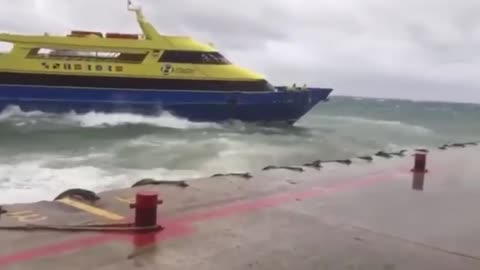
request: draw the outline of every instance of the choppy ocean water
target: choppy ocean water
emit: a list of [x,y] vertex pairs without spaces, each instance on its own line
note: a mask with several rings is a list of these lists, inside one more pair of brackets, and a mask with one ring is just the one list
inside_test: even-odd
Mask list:
[[370,154],[374,151],[436,146],[446,143],[480,140],[480,105],[337,97],[333,97],[330,102],[318,106],[293,127],[266,127],[241,123],[218,124],[214,123],[195,123],[166,114],[156,117],[149,117],[127,114],[103,114],[99,113],[54,115],[37,112],[25,113],[14,107],[0,112],[0,203],[27,202],[52,198],[66,189],[77,187],[98,191],[126,187],[143,178],[170,180],[209,176],[215,173],[240,172],[256,170],[268,165],[282,165],[301,164],[318,159],[346,158],[361,154]]

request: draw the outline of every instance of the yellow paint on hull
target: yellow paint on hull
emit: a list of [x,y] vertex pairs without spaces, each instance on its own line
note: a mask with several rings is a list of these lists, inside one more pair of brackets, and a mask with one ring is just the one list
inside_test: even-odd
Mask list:
[[[137,10],[137,19],[143,32],[145,39],[134,40],[130,39],[108,38],[93,36],[80,37],[58,36],[35,36],[4,34],[0,34],[0,41],[9,42],[14,44],[13,50],[7,54],[0,55],[0,71],[7,72],[54,74],[130,77],[141,78],[172,78],[176,79],[242,81],[266,79],[262,75],[234,64],[223,64],[163,63],[159,62],[159,57],[166,51],[172,50],[179,51],[210,52],[217,52],[213,47],[195,40],[189,37],[167,36],[159,34],[151,24],[146,21],[142,13]],[[56,49],[95,52],[110,52],[148,54],[142,62],[136,63],[121,62],[114,59],[81,59],[42,57],[31,57],[32,50],[37,48]]]
[[[263,79],[264,77],[247,69],[234,65],[205,65],[183,64],[173,64],[174,71],[168,74],[162,72],[162,63],[127,64],[104,61],[97,62],[54,60],[24,59],[20,61],[16,58],[2,59],[0,55],[0,71],[5,72],[31,73],[52,74],[57,74],[101,76],[111,76],[135,78],[154,78],[177,79],[208,80],[225,80],[246,81]],[[41,63],[46,63],[51,66],[57,63],[61,65],[61,70],[45,70]],[[69,71],[64,69],[64,64],[69,64],[73,67],[76,65],[81,65],[83,70],[76,70],[72,67]],[[108,71],[110,66],[113,70],[116,67],[122,67],[122,72]],[[101,71],[96,69],[97,66],[102,66]],[[91,70],[88,70],[88,66],[91,66]]]

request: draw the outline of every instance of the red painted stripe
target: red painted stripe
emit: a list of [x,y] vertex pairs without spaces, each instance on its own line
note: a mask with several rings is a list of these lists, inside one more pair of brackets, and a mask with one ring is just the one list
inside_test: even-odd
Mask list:
[[[128,238],[138,246],[146,245],[161,241],[170,238],[181,236],[192,232],[190,225],[195,222],[224,217],[235,214],[239,214],[261,209],[275,207],[293,201],[300,199],[306,199],[353,189],[365,187],[385,180],[389,180],[388,176],[396,171],[384,171],[374,173],[346,182],[340,178],[339,182],[344,182],[325,187],[317,186],[304,191],[288,192],[239,203],[231,204],[211,210],[192,214],[167,220],[162,220],[160,223],[166,226],[166,230],[156,233],[146,234],[144,237]],[[91,247],[100,244],[115,240],[125,239],[126,235],[112,234],[104,235],[99,235],[76,239],[19,252],[9,255],[0,257],[0,266],[4,266],[16,263],[32,260],[41,257],[56,255],[70,251],[71,252]]]
[[14,253],[15,254],[0,257],[0,266],[4,266],[15,263],[25,261],[29,261],[36,258],[43,257],[51,255],[59,255],[66,252],[81,249],[85,247],[101,244],[112,240],[118,238],[118,236],[112,235],[107,235],[96,235],[92,236],[84,237],[50,245],[36,248],[20,252]]
[[131,241],[136,247],[141,247],[155,244],[155,243],[173,238],[179,237],[193,233],[193,228],[187,225],[178,224],[174,224],[176,225],[171,225],[167,227],[163,230],[159,232],[146,233],[129,235],[127,240]]
[[269,208],[278,206],[292,201],[309,199],[323,195],[331,194],[351,189],[364,187],[387,179],[389,174],[382,172],[380,173],[373,174],[365,178],[344,183],[323,187],[314,187],[308,190],[296,192],[288,192],[274,195],[250,201],[233,204],[207,211],[193,214],[169,220],[162,221],[162,224],[168,225],[169,224],[190,224],[194,222],[207,220],[215,218],[219,218],[231,215],[243,213],[265,208]]
[[153,243],[177,237],[191,233],[192,229],[188,226],[176,225],[174,226],[170,226],[161,231],[161,233],[148,233],[131,235],[119,234],[108,234],[96,235],[70,240],[63,242],[46,246],[36,248],[16,253],[6,256],[0,258],[0,267],[4,267],[8,265],[20,262],[30,261],[39,257],[56,256],[63,254],[67,252],[71,252],[117,240],[123,240],[132,241],[136,247],[140,247],[153,244]]

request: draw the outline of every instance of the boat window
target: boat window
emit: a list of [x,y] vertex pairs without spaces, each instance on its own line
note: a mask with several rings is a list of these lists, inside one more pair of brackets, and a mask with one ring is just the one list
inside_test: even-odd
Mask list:
[[109,61],[116,62],[135,63],[139,63],[143,62],[148,53],[130,53],[112,52],[108,52],[100,51],[102,52],[92,51],[82,51],[63,49],[37,48],[30,50],[28,57],[31,58],[51,58],[58,59],[81,60],[88,60]]
[[218,52],[209,52],[187,51],[165,51],[159,60],[159,62],[181,63],[200,64],[231,64],[228,60]]
[[83,31],[74,31],[76,30],[70,32],[72,33],[68,36],[71,37],[82,37],[92,35],[102,38],[103,38],[103,34],[101,32]]
[[18,85],[36,85],[55,86],[107,88],[130,89],[146,89],[150,90],[155,89],[182,90],[188,89],[190,91],[211,91],[234,92],[272,92],[269,89],[265,80],[232,81],[227,80],[189,79],[159,78],[149,78],[133,77],[117,76],[87,75],[71,74],[11,73],[6,72],[0,75],[1,82],[5,84]]
[[8,53],[12,50],[14,46],[13,43],[5,42],[1,42],[0,40],[0,54],[4,53]]
[[268,91],[272,91],[276,92],[277,91],[276,87],[271,84],[272,83],[266,82],[265,83],[265,89]]

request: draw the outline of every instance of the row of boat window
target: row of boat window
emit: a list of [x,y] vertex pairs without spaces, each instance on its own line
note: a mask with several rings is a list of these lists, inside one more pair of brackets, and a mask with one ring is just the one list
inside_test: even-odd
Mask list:
[[207,52],[185,51],[165,51],[159,60],[160,62],[181,63],[205,64],[231,64],[228,60],[218,52]]
[[[30,51],[27,57],[55,58],[84,59],[106,60],[110,61],[132,63],[140,63],[144,61],[148,53],[131,53],[109,52],[92,52],[84,51],[64,50],[40,48],[35,48]],[[158,62],[177,63],[204,64],[213,64],[217,65],[226,64],[231,64],[228,60],[218,52],[179,51],[175,51],[170,50],[164,51]]]
[[148,53],[131,53],[109,52],[94,52],[86,51],[64,50],[55,49],[39,48],[35,48],[30,51],[27,57],[53,58],[60,59],[85,60],[102,60],[118,62],[133,63],[139,63],[143,62]]

